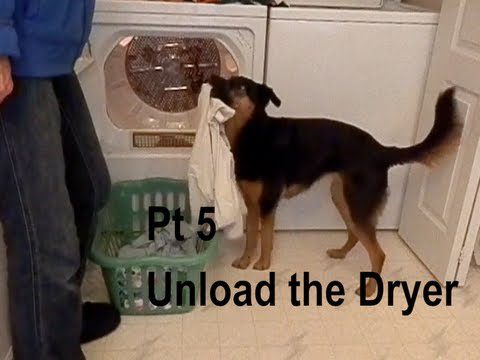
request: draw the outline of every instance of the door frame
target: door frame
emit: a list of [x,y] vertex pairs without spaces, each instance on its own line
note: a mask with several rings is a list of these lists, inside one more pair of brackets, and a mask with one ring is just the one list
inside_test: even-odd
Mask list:
[[[459,260],[455,278],[459,282],[459,286],[464,286],[470,267],[472,259],[476,259],[477,265],[480,261],[480,185],[480,180],[477,185],[472,212],[471,212],[466,234],[465,240],[460,250],[459,256]],[[480,156],[477,152],[475,158]]]

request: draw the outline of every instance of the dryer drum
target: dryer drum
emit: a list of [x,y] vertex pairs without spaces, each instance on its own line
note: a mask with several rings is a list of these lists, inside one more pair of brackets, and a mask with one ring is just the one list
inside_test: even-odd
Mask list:
[[220,75],[221,71],[221,57],[215,40],[202,38],[191,38],[136,36],[127,46],[125,58],[125,72],[129,83],[132,89],[141,100],[150,106],[160,111],[170,113],[179,113],[194,109],[197,105],[198,97],[202,83],[213,74]]

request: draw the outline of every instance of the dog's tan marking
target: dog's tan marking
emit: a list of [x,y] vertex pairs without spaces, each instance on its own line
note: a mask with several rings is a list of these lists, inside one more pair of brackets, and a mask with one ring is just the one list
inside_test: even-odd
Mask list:
[[419,161],[426,166],[430,168],[434,168],[438,166],[440,162],[444,160],[444,158],[454,153],[459,147],[463,129],[463,125],[457,123],[450,135],[441,145],[427,153]]
[[269,268],[271,263],[271,253],[273,248],[274,226],[275,215],[275,211],[272,211],[269,215],[265,216],[261,221],[261,253],[260,257],[254,266],[254,269],[259,270],[265,270]]
[[337,249],[328,249],[327,251],[327,255],[332,258],[335,259],[344,259],[346,256],[350,251],[356,245],[358,241],[358,239],[355,235],[351,230],[347,230],[348,234],[348,237],[346,242],[341,248]]
[[[376,237],[376,228],[372,225],[367,225],[363,226],[355,226],[353,231],[355,235],[366,249],[368,253],[370,259],[371,265],[371,271],[376,273],[380,275],[382,271],[385,258],[385,254],[381,248]],[[366,297],[372,296],[375,292],[377,287],[377,283],[375,280],[369,279],[366,285]],[[360,287],[356,291],[356,295],[360,295]]]
[[284,190],[283,195],[283,197],[287,199],[290,199],[298,195],[307,189],[306,188],[306,187],[302,185],[294,184],[289,186]]
[[261,182],[239,181],[239,186],[247,208],[246,235],[246,243],[243,255],[232,263],[232,266],[241,269],[246,269],[250,264],[252,259],[256,252],[258,231],[260,223],[260,210],[259,203],[263,190],[263,185]]

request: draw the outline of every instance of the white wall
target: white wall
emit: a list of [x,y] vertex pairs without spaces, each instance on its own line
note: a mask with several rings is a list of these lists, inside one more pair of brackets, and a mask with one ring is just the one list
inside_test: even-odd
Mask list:
[[7,355],[10,349],[10,335],[8,321],[8,305],[7,301],[8,295],[7,290],[6,269],[6,265],[5,244],[4,246],[2,227],[0,223],[0,360],[6,359]]

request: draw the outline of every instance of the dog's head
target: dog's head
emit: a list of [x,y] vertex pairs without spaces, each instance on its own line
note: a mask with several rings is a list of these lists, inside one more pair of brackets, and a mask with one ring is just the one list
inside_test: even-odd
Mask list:
[[220,100],[230,107],[238,111],[251,111],[253,112],[265,110],[270,101],[277,107],[281,106],[281,101],[271,88],[264,84],[257,83],[252,80],[245,77],[239,76],[232,77],[227,79],[214,75],[209,79],[209,83],[212,87],[211,96]]

